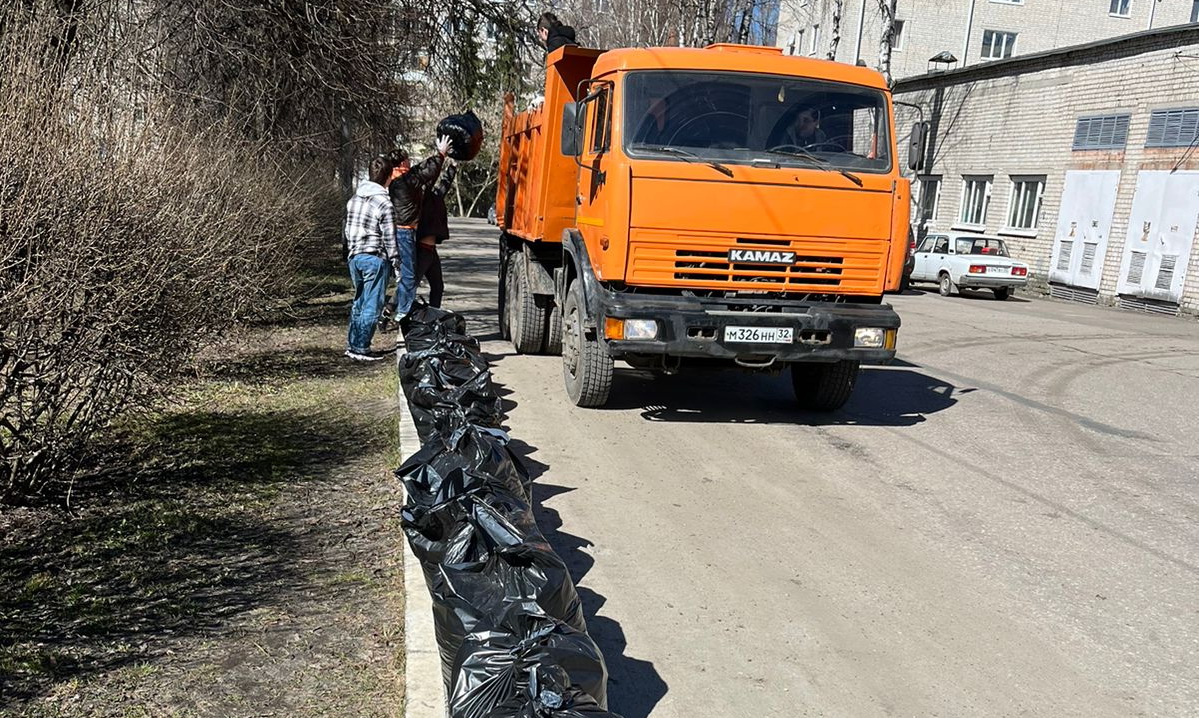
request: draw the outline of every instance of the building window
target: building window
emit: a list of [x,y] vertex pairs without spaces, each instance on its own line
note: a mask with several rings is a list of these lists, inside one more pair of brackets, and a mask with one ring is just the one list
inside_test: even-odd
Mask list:
[[1111,0],[1110,3],[1109,14],[1118,17],[1130,17],[1130,12],[1131,0]]
[[812,27],[809,43],[809,55],[816,55],[819,44],[820,25],[815,23]]
[[1189,147],[1199,139],[1199,108],[1181,108],[1176,109],[1153,111],[1150,118],[1146,147]]
[[1007,228],[1018,230],[1036,230],[1038,225],[1041,203],[1046,179],[1043,175],[1033,177],[1012,177],[1011,193],[1007,224]]
[[1112,115],[1083,117],[1078,119],[1072,148],[1074,151],[1089,150],[1122,150],[1126,147],[1130,115]]
[[795,55],[802,52],[804,31],[802,29],[794,32],[787,49],[787,55]]
[[963,176],[963,185],[959,218],[959,225],[981,228],[985,226],[989,205],[992,176]]
[[1191,12],[1190,17],[1190,22],[1193,23],[1199,22],[1199,0],[1193,0]]
[[905,27],[905,21],[897,19],[893,21],[892,50],[903,50],[905,37],[904,33]]
[[981,54],[982,59],[1004,59],[1012,56],[1018,33],[992,30],[985,30],[983,34]]
[[942,184],[940,176],[928,176],[920,178],[920,196],[919,219],[920,223],[935,221],[939,204],[940,195]]

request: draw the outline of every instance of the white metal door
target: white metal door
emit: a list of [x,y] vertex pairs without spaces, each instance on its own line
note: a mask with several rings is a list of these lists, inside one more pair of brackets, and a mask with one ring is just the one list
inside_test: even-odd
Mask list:
[[1180,301],[1199,213],[1199,171],[1147,171],[1139,171],[1117,288],[1118,293],[1176,303]]
[[1049,274],[1050,280],[1068,285],[1099,289],[1119,183],[1120,172],[1116,170],[1100,171],[1070,171],[1066,173]]

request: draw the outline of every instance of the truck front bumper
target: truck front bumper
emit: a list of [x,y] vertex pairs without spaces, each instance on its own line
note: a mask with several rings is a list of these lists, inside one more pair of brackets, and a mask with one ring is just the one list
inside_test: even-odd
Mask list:
[[[853,360],[874,364],[889,362],[895,355],[894,336],[902,322],[890,305],[817,302],[769,299],[725,299],[612,293],[606,292],[601,302],[600,335],[604,333],[605,319],[652,319],[658,324],[656,338],[643,340],[607,339],[608,353],[617,359],[633,355],[657,355],[731,360],[747,365],[792,361],[825,362]],[[766,328],[788,327],[792,329],[792,341],[788,343],[768,343],[727,341],[725,329],[731,327]],[[889,340],[881,347],[855,347],[855,331],[860,328],[882,329]]]

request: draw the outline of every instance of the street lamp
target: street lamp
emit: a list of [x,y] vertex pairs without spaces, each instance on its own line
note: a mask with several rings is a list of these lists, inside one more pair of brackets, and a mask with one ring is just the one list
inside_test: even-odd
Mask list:
[[958,59],[950,51],[942,51],[928,60],[928,73],[939,72],[943,72],[951,68],[950,66],[957,63]]

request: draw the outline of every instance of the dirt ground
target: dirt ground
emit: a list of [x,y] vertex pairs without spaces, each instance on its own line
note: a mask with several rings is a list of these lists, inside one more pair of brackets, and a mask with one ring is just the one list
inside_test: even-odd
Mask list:
[[342,357],[349,294],[342,264],[332,257],[306,278],[298,299],[227,341],[201,361],[179,396],[160,412],[117,428],[99,449],[94,476],[75,484],[69,510],[50,506],[0,510],[0,716],[392,716],[401,714],[403,657],[402,535],[399,529],[400,488],[389,472],[396,464],[396,383],[392,362],[356,365]]

